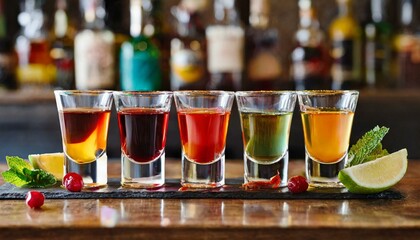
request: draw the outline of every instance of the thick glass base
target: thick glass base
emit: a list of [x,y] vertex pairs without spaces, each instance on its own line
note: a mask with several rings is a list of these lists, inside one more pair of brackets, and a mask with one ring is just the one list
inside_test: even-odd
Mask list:
[[181,184],[183,187],[194,188],[215,188],[223,186],[225,183],[225,155],[223,154],[218,160],[214,161],[209,164],[202,164],[191,161],[182,153],[182,173]]
[[83,177],[84,185],[84,190],[94,190],[100,188],[107,187],[107,156],[104,152],[99,158],[94,161],[89,163],[81,164],[74,162],[71,158],[66,155],[65,160],[65,174],[71,172],[77,173]]
[[321,163],[318,161],[313,159],[306,153],[305,159],[306,175],[310,186],[320,188],[342,188],[343,186],[338,179],[338,175],[339,171],[343,169],[345,165],[347,158],[347,153],[343,158],[337,162],[333,163]]
[[165,163],[165,152],[163,152],[160,157],[150,162],[144,163],[139,163],[132,160],[123,153],[122,152],[121,159],[121,183],[123,187],[128,188],[156,188],[160,187],[164,184],[165,180],[165,173],[164,169]]
[[288,176],[288,164],[289,160],[288,151],[284,155],[275,161],[268,164],[263,164],[259,163],[255,160],[250,157],[244,152],[244,165],[245,169],[244,178],[245,183],[255,181],[262,181],[269,180],[278,174],[280,175],[281,182],[280,187],[287,186]]

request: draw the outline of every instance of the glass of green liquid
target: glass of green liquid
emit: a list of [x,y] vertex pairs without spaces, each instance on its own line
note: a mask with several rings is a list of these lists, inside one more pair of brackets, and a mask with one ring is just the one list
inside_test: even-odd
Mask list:
[[[246,184],[270,182],[277,177],[281,182],[276,186],[286,186],[288,178],[288,146],[290,129],[292,118],[297,96],[295,92],[289,91],[238,91],[236,95],[240,115],[244,149],[244,180]],[[271,189],[274,185],[268,185]]]

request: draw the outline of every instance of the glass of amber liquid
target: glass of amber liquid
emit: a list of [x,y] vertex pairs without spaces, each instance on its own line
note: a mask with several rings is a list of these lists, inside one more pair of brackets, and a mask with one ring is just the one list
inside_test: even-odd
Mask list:
[[168,122],[172,96],[172,92],[130,92],[114,92],[114,98],[117,111],[121,146],[121,183],[123,187],[130,188],[156,188],[162,186],[165,181],[165,148]]
[[289,91],[244,91],[240,92],[236,92],[236,97],[240,115],[244,148],[244,179],[245,183],[267,181],[278,175],[281,178],[279,186],[286,186],[288,179],[288,163],[289,159],[288,152],[288,146],[292,117],[296,101],[296,93]]
[[73,172],[80,174],[83,178],[85,189],[95,189],[107,186],[107,157],[106,153],[108,128],[113,98],[112,91],[80,91],[54,90],[60,123],[65,160],[64,173]]
[[298,92],[298,97],[300,108],[303,127],[306,155],[305,154],[306,169],[306,174],[311,186],[318,187],[342,187],[337,177],[340,170],[344,168],[347,160],[347,155],[353,120],[359,94],[357,91],[323,90],[317,91],[306,91]]
[[181,185],[185,187],[194,188],[215,188],[223,186],[225,182],[225,149],[227,132],[231,109],[234,99],[234,93],[225,91],[174,91],[174,98],[177,110],[178,121],[182,148],[182,170]]

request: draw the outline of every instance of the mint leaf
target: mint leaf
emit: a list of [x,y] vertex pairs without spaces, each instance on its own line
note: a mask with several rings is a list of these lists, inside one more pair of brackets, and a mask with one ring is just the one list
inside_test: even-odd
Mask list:
[[375,159],[375,155],[382,156],[387,154],[387,151],[382,149],[382,145],[380,143],[385,135],[389,132],[389,128],[376,126],[376,127],[364,134],[361,139],[358,140],[357,143],[352,146],[348,154],[348,162],[346,167],[350,167]]
[[381,157],[385,156],[389,154],[387,150],[386,149],[382,149],[382,145],[380,142],[377,147],[367,156],[366,157],[364,162],[366,162],[374,160]]
[[2,173],[5,182],[8,182],[18,187],[25,187],[36,188],[49,187],[55,185],[57,181],[53,175],[43,170],[39,169],[33,169],[30,163],[21,158],[17,157],[6,157],[6,161],[10,169]]
[[19,176],[14,170],[10,169],[2,173],[2,176],[5,182],[8,182],[18,187],[22,187],[29,183],[25,180],[20,177]]
[[30,170],[27,172],[28,169],[24,169],[25,175],[29,176],[30,182],[25,185],[26,187],[35,188],[42,188],[52,186],[56,184],[56,178],[51,174],[45,171],[40,169]]
[[24,168],[31,169],[33,169],[32,165],[28,162],[21,158],[16,156],[6,156],[6,161],[10,169],[12,169],[18,172],[22,173]]

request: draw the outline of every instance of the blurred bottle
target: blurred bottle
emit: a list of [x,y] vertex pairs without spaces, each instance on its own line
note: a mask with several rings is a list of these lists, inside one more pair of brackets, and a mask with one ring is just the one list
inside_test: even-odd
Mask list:
[[7,36],[6,25],[6,21],[4,13],[4,1],[0,0],[0,89],[12,90],[17,89],[17,85],[16,74],[15,75],[17,64],[17,56],[13,48],[12,40]]
[[45,28],[45,16],[42,7],[45,1],[43,0],[25,0],[21,2],[21,12],[18,16],[18,21],[21,26],[21,31],[16,39],[16,44],[15,46],[19,61],[17,71],[17,76],[20,86],[26,88],[49,88],[54,82],[56,75],[56,69],[52,59],[50,56],[50,44],[48,40],[48,33]]
[[75,45],[75,58],[76,88],[81,90],[92,89],[112,89],[116,88],[115,73],[114,44],[114,34],[105,28],[105,22],[104,20],[106,13],[103,0],[80,0],[81,11],[83,18],[83,30],[76,34],[74,45]]
[[364,55],[365,59],[365,76],[364,76],[366,83],[369,88],[385,88],[391,86],[392,76],[391,70],[392,58],[392,25],[386,20],[386,0],[371,0],[370,3],[371,20],[364,26],[365,46],[365,51]]
[[332,85],[332,89],[349,89],[360,88],[361,84],[361,31],[357,22],[353,15],[352,4],[352,0],[336,0],[338,5],[339,14],[332,22],[329,29],[329,33],[332,44],[331,55],[333,59],[333,63],[331,69]]
[[172,13],[176,19],[176,35],[171,41],[171,56],[170,60],[171,70],[171,90],[181,90],[204,89],[207,76],[208,76],[206,66],[206,45],[205,30],[202,24],[201,11],[206,9],[207,1],[187,0],[182,0],[179,5],[172,8]]
[[247,30],[246,39],[246,46],[245,50],[246,56],[246,79],[245,88],[249,90],[272,90],[286,87],[284,83],[281,82],[282,67],[279,55],[279,34],[277,29],[270,27],[270,0],[250,0],[250,16],[249,18],[250,26]]
[[63,89],[75,89],[74,57],[74,41],[75,29],[74,24],[71,23],[67,10],[68,5],[67,0],[56,0],[56,10],[54,16],[53,36],[52,47],[50,53],[50,55],[53,60],[56,67],[56,87]]
[[420,30],[420,0],[401,0],[400,18],[401,20],[401,29],[395,39],[394,44],[397,54],[397,86],[401,88],[419,88],[420,86]]
[[145,33],[146,28],[143,26],[142,0],[130,0],[130,33],[132,38],[128,41],[124,42],[121,47],[120,58],[120,78],[121,90],[150,91],[159,90],[161,86],[161,80],[160,57],[159,50]]
[[164,0],[143,0],[143,30],[145,35],[148,36],[159,50],[160,54],[160,60],[161,76],[162,80],[161,89],[164,90],[170,90],[170,58],[171,40],[173,36],[171,25],[172,25],[171,21],[167,21],[164,11],[163,6],[166,1]]
[[298,5],[300,10],[299,13],[300,18],[299,27],[295,35],[296,45],[292,52],[291,57],[292,62],[291,67],[290,74],[295,86],[295,90],[305,90],[326,89],[330,88],[328,83],[328,79],[331,61],[325,43],[325,37],[321,29],[312,5],[312,0],[299,0]]
[[104,4],[106,15],[106,17],[104,18],[106,29],[112,32],[114,36],[114,57],[115,65],[114,74],[115,88],[119,88],[121,85],[121,80],[120,78],[121,74],[120,65],[121,61],[120,57],[121,49],[122,44],[130,39],[130,19],[129,15],[130,7],[130,0],[104,0]]
[[143,34],[154,40],[152,41],[159,41],[160,34],[162,33],[163,19],[162,3],[161,0],[142,0],[142,16]]
[[143,0],[144,28],[144,34],[150,38],[159,50],[160,54],[160,60],[161,76],[162,80],[161,89],[164,90],[170,90],[170,45],[172,37],[171,30],[171,22],[166,20],[164,11],[163,10],[164,0]]
[[243,80],[242,80],[244,60],[244,30],[241,26],[238,14],[235,8],[235,0],[214,0],[214,5],[216,24],[211,26],[207,27],[206,31],[207,45],[207,63],[210,76],[208,87],[210,89],[233,90],[238,90],[242,89]]

